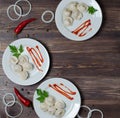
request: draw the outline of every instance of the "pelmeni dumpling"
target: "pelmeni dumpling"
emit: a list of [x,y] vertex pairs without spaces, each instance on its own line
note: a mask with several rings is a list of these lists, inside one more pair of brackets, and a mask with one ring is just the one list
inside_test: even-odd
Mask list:
[[15,65],[13,65],[13,70],[18,73],[22,71],[23,69],[21,65],[17,64]]
[[56,111],[56,110],[55,106],[51,107],[48,107],[48,112],[52,115],[54,115]]
[[31,63],[27,62],[22,65],[23,66],[23,70],[28,71],[34,70],[33,69],[33,65]]
[[47,111],[49,114],[54,115],[58,118],[60,118],[65,114],[65,110],[66,104],[65,105],[64,101],[60,100],[55,101],[57,100],[52,96],[50,94],[47,98],[46,97],[44,102],[40,104],[40,108],[45,112]]
[[64,9],[63,12],[63,17],[69,17],[70,16],[72,12],[70,10],[66,9]]
[[79,11],[79,15],[78,15],[76,20],[80,20],[83,16],[84,15],[80,12]]
[[65,17],[63,20],[64,25],[67,26],[71,26],[73,23],[73,18],[69,17]]
[[17,57],[13,56],[11,56],[10,61],[10,63],[15,65],[16,63],[17,65],[18,61]]
[[60,118],[61,117],[65,114],[65,110],[63,109],[57,109],[55,113],[55,116]]
[[84,3],[80,3],[78,4],[77,5],[77,9],[81,12],[83,13],[84,12],[88,10],[88,6]]
[[45,103],[41,103],[40,106],[41,109],[46,112],[47,110],[48,112],[48,105]]
[[18,73],[20,77],[20,79],[25,80],[27,79],[29,75],[27,71],[22,71]]
[[77,9],[77,6],[78,2],[70,2],[67,7],[67,9],[71,10],[72,11],[73,11]]
[[74,10],[71,15],[71,17],[75,20],[80,20],[83,16],[83,14],[78,10]]
[[65,103],[61,100],[59,100],[55,102],[55,108],[58,109],[64,109],[65,107]]
[[54,106],[55,102],[55,98],[52,96],[50,96],[45,99],[45,103],[49,106]]
[[23,65],[23,64],[28,62],[29,60],[27,56],[25,55],[20,55],[19,58],[19,64]]
[[69,27],[67,26],[72,26],[74,22],[74,20],[80,20],[83,16],[83,12],[87,12],[88,8],[88,5],[84,3],[74,2],[70,2],[63,11],[63,22],[64,26]]

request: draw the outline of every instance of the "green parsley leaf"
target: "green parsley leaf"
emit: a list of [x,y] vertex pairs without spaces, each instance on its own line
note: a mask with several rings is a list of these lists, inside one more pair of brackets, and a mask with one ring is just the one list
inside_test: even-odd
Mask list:
[[44,99],[49,96],[48,92],[44,90],[43,91],[40,89],[36,89],[37,95],[40,96],[36,99],[42,103],[46,100]]
[[44,96],[41,96],[36,99],[42,103],[44,102],[45,98]]
[[19,48],[17,48],[17,47],[13,45],[9,45],[10,51],[14,54],[12,55],[18,58],[24,50],[22,45],[21,44]]
[[18,58],[20,55],[20,53],[15,53],[12,55]]
[[22,45],[20,45],[19,50],[19,51],[21,54],[24,50]]
[[42,90],[40,89],[36,89],[37,93],[37,95],[42,96]]
[[13,53],[17,53],[18,51],[16,47],[16,46],[9,45],[10,51]]
[[44,96],[47,97],[48,97],[48,92],[44,90],[43,93]]
[[93,14],[98,10],[93,7],[94,6],[89,6],[88,10],[89,14]]

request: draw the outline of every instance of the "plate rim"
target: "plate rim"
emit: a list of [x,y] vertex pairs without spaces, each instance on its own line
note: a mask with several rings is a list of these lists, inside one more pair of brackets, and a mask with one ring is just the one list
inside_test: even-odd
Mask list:
[[[44,78],[48,72],[50,67],[50,57],[48,51],[44,45],[39,41],[36,40],[32,38],[20,38],[16,40],[15,40],[8,44],[8,45],[4,51],[3,55],[2,56],[2,66],[4,74],[5,74],[10,81],[18,85],[27,86],[33,85],[37,83],[43,79],[44,79]],[[6,73],[6,69],[4,68],[6,68],[4,64],[5,63],[4,60],[5,54],[7,53],[8,47],[9,45],[14,43],[22,41],[22,40],[26,41],[24,40],[35,42],[37,42],[37,44],[42,46],[42,48],[44,48],[46,53],[48,57],[47,61],[48,60],[47,64],[48,63],[47,69],[43,75],[42,78],[41,78],[38,80],[32,83],[28,83],[27,85],[27,83],[25,84],[16,82],[15,80],[14,82],[12,78],[11,80],[11,76],[10,78],[8,73]],[[21,43],[22,45],[22,42]]]
[[[62,31],[61,33],[61,30],[58,25],[57,22],[57,17],[56,13],[57,15],[59,5],[61,5],[64,1],[68,1],[67,0],[64,0],[60,1],[60,2],[57,7],[55,11],[55,23],[58,30],[61,34],[63,36],[69,40],[74,41],[85,41],[90,39],[96,35],[99,31],[102,25],[103,21],[103,15],[102,10],[99,4],[96,0],[90,0],[94,2],[98,5],[100,11],[101,17],[100,16],[101,19],[100,24],[98,28],[95,33],[91,36],[87,38],[83,39],[81,38],[80,40],[80,38],[76,36],[76,38],[72,39],[74,38],[68,37],[67,38],[67,34],[66,36]],[[70,2],[75,1],[77,0],[70,0]],[[78,1],[82,1],[84,0],[80,0]],[[67,30],[66,27],[65,29]]]
[[[81,107],[81,103],[82,99],[81,98],[81,94],[78,88],[74,83],[67,79],[60,77],[53,77],[51,78],[50,78],[44,81],[38,85],[36,89],[39,88],[40,88],[40,85],[41,87],[44,83],[52,80],[52,81],[56,79],[57,79],[69,82],[70,83],[75,87],[78,92],[79,96],[79,108],[74,116],[74,117],[70,117],[73,118],[74,118],[78,113]],[[33,100],[33,105],[35,112],[36,113],[38,117],[40,117],[36,111],[35,108],[35,100],[34,102],[35,98],[35,94],[37,94],[35,92],[37,91],[34,91]],[[63,118],[68,118],[66,117],[60,117]],[[53,115],[53,117],[54,117],[54,116]]]

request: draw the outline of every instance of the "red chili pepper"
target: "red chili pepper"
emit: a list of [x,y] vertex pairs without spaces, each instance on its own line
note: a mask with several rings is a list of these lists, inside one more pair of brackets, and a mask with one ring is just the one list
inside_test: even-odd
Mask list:
[[28,107],[32,105],[32,103],[29,99],[25,98],[22,94],[21,96],[20,92],[18,91],[19,90],[14,87],[14,91],[16,95],[23,104]]
[[15,33],[18,34],[19,34],[26,25],[31,22],[37,19],[35,18],[32,18],[25,20],[20,23],[14,30]]

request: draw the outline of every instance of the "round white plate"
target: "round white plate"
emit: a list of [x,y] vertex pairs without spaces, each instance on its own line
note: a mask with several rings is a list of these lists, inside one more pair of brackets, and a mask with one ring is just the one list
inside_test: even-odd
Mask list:
[[[50,59],[47,51],[43,45],[39,42],[33,39],[27,38],[21,38],[23,39],[19,39],[11,43],[10,45],[15,45],[16,47],[20,47],[18,46],[23,45],[24,50],[23,54],[27,55],[29,58],[30,64],[31,62],[34,66],[34,69],[30,72],[30,76],[27,80],[23,80],[19,78],[19,77],[13,70],[9,61],[11,56],[12,56],[12,53],[10,52],[9,45],[6,49],[3,55],[2,62],[3,69],[8,78],[13,82],[20,85],[32,85],[38,82],[42,79],[43,79],[46,74],[47,74],[49,67],[50,63]],[[26,49],[27,46],[32,47],[36,47],[34,46],[38,45],[40,49],[42,55],[44,59],[44,61],[41,67],[41,69],[44,71],[42,72],[38,71],[32,60],[31,56],[29,54]]]
[[[65,109],[66,111],[63,117],[61,118],[73,118],[77,115],[81,105],[81,97],[79,92],[75,85],[69,81],[65,79],[61,78],[53,78],[49,79],[45,81],[41,84],[39,85],[37,89],[40,89],[48,91],[49,95],[55,96],[54,97],[58,100],[62,100],[66,103],[66,107]],[[53,89],[49,87],[49,84],[55,84],[60,85],[58,84],[62,83],[73,91],[77,93],[74,95],[70,95],[75,99],[71,100],[70,100],[64,96]],[[39,97],[38,96],[36,92],[36,90],[33,97],[33,103],[35,111],[40,118],[57,118],[53,115],[51,115],[47,112],[42,111],[40,107],[40,102],[37,100],[35,99]],[[63,89],[65,89],[64,86]]]
[[[67,38],[71,40],[77,41],[81,41],[89,39],[95,35],[97,33],[101,26],[102,22],[102,12],[100,7],[96,1],[94,0],[62,0],[59,4],[56,10],[55,15],[55,19],[56,25],[61,34]],[[78,21],[74,21],[73,25],[68,27],[65,27],[63,23],[63,11],[71,1],[72,3],[73,1],[80,2],[87,4],[88,6],[92,6],[96,9],[98,10],[92,15],[87,12],[85,13],[83,13],[83,17],[82,19]],[[83,23],[88,20],[90,19],[91,21],[91,26],[89,26],[89,29],[92,28],[92,30],[88,32],[85,36],[80,37],[72,33],[70,33]]]

